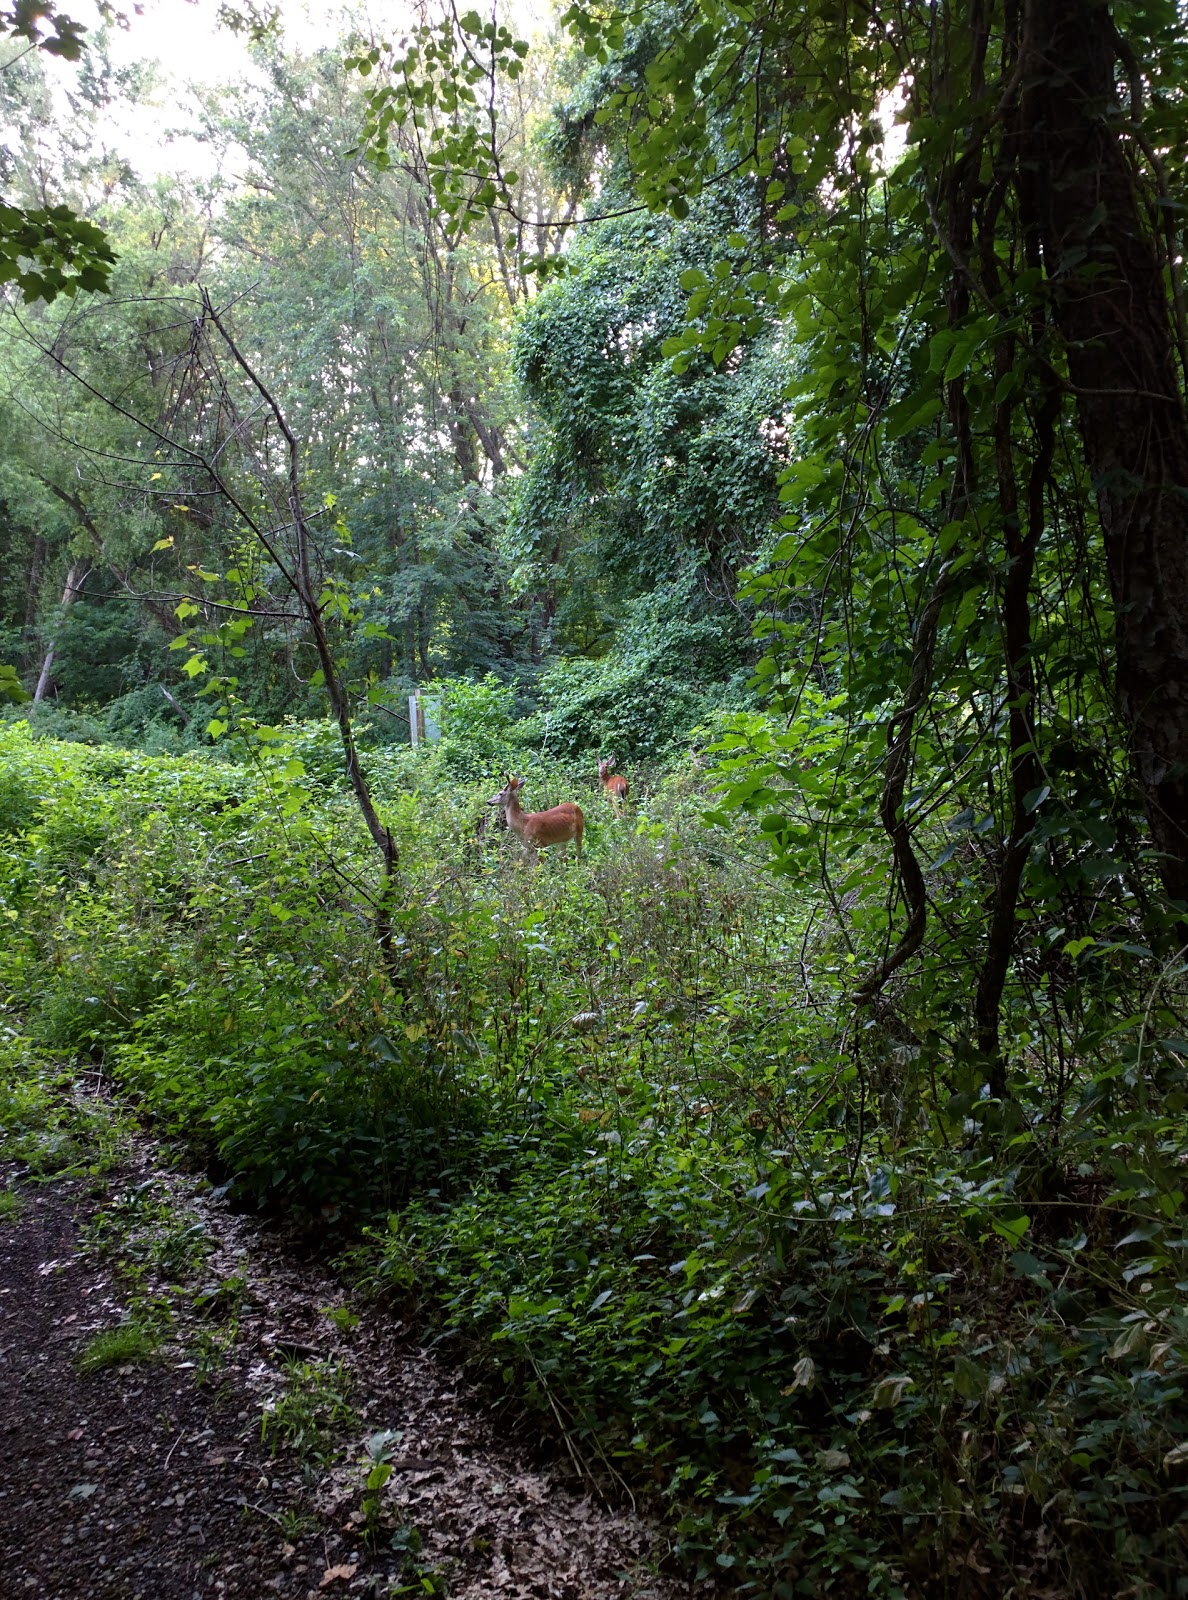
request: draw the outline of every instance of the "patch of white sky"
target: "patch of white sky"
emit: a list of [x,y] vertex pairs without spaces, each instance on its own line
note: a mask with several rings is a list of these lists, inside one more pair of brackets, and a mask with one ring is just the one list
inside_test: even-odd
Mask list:
[[[215,175],[221,157],[199,136],[200,116],[194,89],[242,82],[263,83],[262,71],[254,61],[246,33],[237,34],[219,22],[220,0],[144,0],[123,6],[128,26],[108,29],[108,52],[116,68],[152,62],[156,68],[151,85],[139,102],[117,99],[106,108],[97,133],[106,145],[146,180],[169,174],[205,180]],[[279,0],[280,27],[286,47],[304,54],[333,46],[349,33],[395,42],[413,19],[413,6],[382,1],[344,6],[318,5],[315,0]],[[543,26],[549,0],[514,0],[512,6],[500,5],[500,19],[529,38]],[[63,8],[93,36],[103,23],[92,0],[67,0]],[[62,112],[73,66],[43,57]],[[234,181],[236,173],[223,170],[223,176]]]
[[[106,33],[108,56],[116,69],[142,64],[153,69],[141,94],[132,99],[115,98],[99,116],[96,136],[108,150],[125,160],[146,181],[168,174],[204,179],[214,176],[220,157],[198,135],[201,120],[194,88],[262,79],[244,35],[237,35],[218,22],[219,0],[143,0],[135,7],[124,5],[127,27],[110,27]],[[295,48],[308,51],[334,42],[349,24],[342,12],[290,2],[282,7],[285,39]],[[77,68],[69,63],[43,58],[60,115],[69,116],[65,99]],[[87,40],[93,41],[103,22],[91,0],[68,0],[67,13],[87,28]]]

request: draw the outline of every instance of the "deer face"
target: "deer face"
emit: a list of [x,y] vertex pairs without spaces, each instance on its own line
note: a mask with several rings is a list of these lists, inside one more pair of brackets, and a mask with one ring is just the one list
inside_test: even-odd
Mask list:
[[518,798],[519,791],[523,788],[526,782],[526,778],[517,778],[507,772],[505,786],[494,796],[489,799],[487,804],[493,806],[505,806]]

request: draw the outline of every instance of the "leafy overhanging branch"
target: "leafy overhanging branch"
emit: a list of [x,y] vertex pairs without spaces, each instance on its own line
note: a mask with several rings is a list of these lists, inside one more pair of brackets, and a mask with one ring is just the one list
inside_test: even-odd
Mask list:
[[[51,303],[60,293],[72,297],[80,291],[103,292],[109,289],[111,271],[116,259],[105,231],[64,205],[26,209],[0,200],[0,285],[15,282],[27,304],[40,299]],[[14,4],[0,8],[0,29],[40,50],[68,61],[77,61],[83,52],[85,28],[51,5],[37,0],[15,0]],[[111,6],[100,6],[101,11],[114,16]]]

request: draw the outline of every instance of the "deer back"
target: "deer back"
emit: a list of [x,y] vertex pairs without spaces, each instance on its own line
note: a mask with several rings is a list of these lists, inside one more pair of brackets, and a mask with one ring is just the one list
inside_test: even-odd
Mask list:
[[539,848],[554,844],[580,840],[584,827],[584,815],[576,803],[566,802],[539,812],[527,813],[519,812],[520,826],[509,812],[508,819],[526,841]]

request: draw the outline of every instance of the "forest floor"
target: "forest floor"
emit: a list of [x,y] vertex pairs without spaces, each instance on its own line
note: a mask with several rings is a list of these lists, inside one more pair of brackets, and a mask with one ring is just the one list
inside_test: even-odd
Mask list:
[[[655,1573],[664,1541],[641,1517],[602,1505],[563,1461],[550,1461],[486,1409],[458,1372],[424,1347],[394,1309],[356,1295],[301,1239],[232,1211],[209,1183],[172,1169],[152,1143],[134,1136],[114,1171],[37,1182],[17,1162],[0,1162],[0,1594],[15,1600],[208,1600],[447,1594],[457,1600],[497,1596],[582,1600],[671,1600],[689,1590]],[[392,1468],[385,1484],[366,1491],[367,1476],[380,1457]]]

